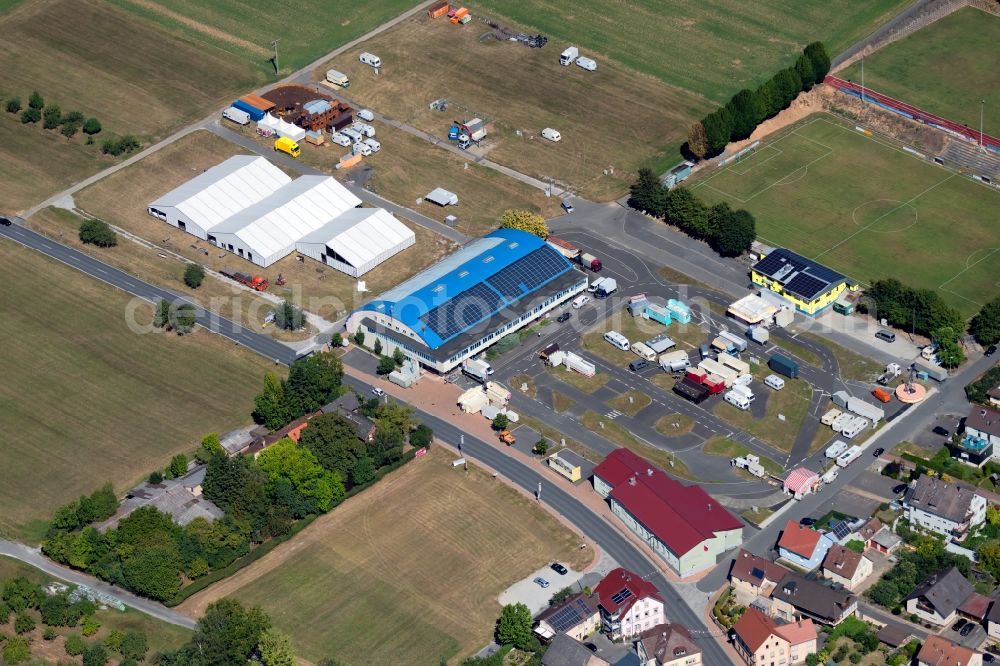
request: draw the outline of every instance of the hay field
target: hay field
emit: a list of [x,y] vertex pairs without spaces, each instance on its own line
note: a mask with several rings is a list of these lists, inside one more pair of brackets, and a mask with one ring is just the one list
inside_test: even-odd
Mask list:
[[[192,450],[207,431],[223,432],[248,422],[254,396],[272,364],[222,338],[200,330],[185,338],[158,333],[136,334],[126,326],[126,307],[131,298],[8,240],[0,243],[0,272],[4,285],[4,316],[0,318],[0,365],[5,369],[0,388],[0,410],[4,425],[4,445],[0,454],[0,533],[25,538],[36,537],[54,508],[111,480],[120,491],[167,462],[175,453]],[[148,324],[153,309],[148,304],[138,309],[138,319]]]
[[[331,655],[346,664],[438,664],[441,657],[467,656],[489,642],[500,607],[496,596],[508,586],[554,559],[576,567],[588,565],[593,551],[579,548],[580,539],[530,500],[474,466],[467,473],[451,465],[452,454],[437,447],[424,458],[416,460],[317,521],[293,539],[255,563],[186,602],[179,609],[199,614],[210,601],[227,595],[265,608],[278,627],[289,633],[299,655],[314,662]],[[559,589],[558,581],[553,579],[552,591]]]

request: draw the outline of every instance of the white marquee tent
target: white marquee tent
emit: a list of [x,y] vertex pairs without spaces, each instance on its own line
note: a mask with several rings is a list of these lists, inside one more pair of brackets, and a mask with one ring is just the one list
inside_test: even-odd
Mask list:
[[359,277],[399,252],[415,244],[415,233],[385,209],[369,208],[356,208],[343,213],[323,226],[302,238],[296,244],[296,250],[354,277]]

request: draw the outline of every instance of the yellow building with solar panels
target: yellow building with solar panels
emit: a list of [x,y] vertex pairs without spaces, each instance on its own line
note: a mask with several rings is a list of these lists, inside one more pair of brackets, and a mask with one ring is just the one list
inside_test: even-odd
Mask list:
[[785,248],[779,248],[772,251],[751,267],[751,279],[754,284],[774,293],[794,305],[797,311],[811,317],[816,316],[832,305],[845,290],[856,291],[859,285],[851,283],[847,277]]

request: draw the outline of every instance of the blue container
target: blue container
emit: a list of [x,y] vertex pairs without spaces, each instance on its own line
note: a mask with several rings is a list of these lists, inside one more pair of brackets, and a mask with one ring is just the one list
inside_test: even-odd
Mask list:
[[458,139],[460,132],[459,128],[456,124],[450,127],[448,134],[448,138],[450,141],[454,141]]
[[265,114],[264,112],[240,100],[237,100],[232,103],[232,106],[246,112],[254,122],[262,120]]

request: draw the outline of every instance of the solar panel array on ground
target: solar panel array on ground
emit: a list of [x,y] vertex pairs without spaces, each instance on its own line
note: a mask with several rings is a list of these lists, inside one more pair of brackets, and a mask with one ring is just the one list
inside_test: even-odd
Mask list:
[[506,304],[514,302],[571,269],[563,257],[547,245],[534,251],[480,283],[462,292],[447,302],[431,310],[420,318],[441,340],[446,341],[497,312]]

